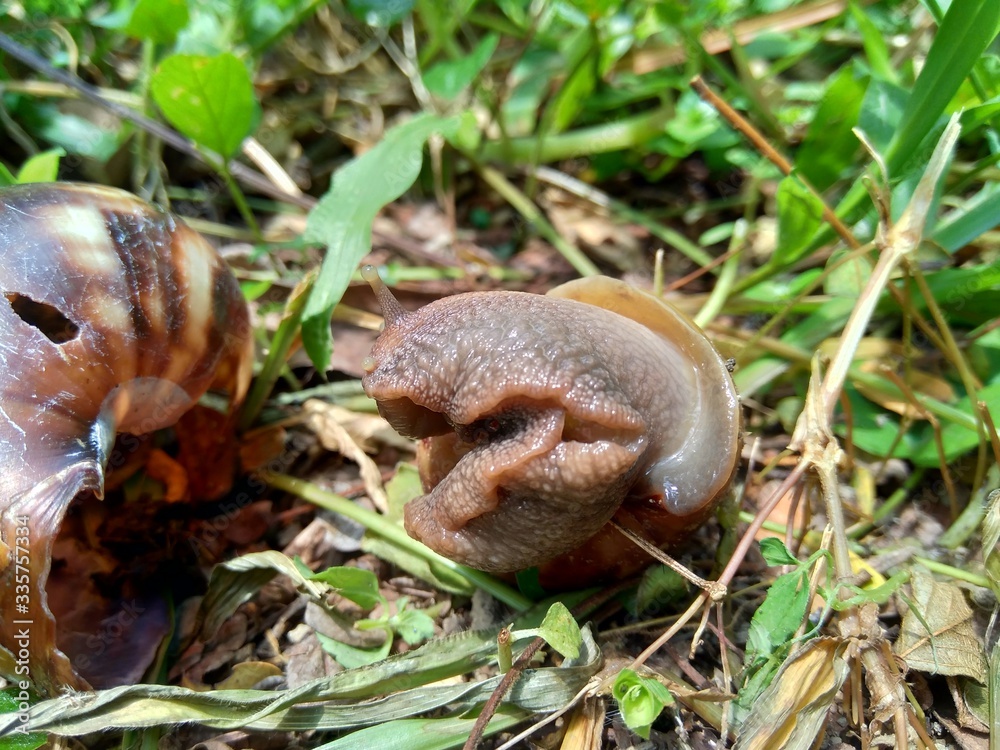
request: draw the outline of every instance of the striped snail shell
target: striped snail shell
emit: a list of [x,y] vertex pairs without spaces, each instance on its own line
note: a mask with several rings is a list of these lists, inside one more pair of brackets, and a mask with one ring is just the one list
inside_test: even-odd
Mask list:
[[87,687],[55,644],[55,621],[47,605],[45,591],[53,541],[70,500],[85,490],[103,496],[105,466],[117,433],[143,434],[171,425],[210,388],[228,392],[233,406],[244,396],[250,377],[253,352],[247,306],[235,279],[209,242],[171,215],[121,190],[89,185],[56,183],[15,186],[0,191],[0,672],[19,681],[28,678],[43,692],[55,692],[60,686]]

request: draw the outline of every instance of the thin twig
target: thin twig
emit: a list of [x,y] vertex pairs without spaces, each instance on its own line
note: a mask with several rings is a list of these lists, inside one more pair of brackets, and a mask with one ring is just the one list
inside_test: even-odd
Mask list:
[[503,698],[530,663],[537,652],[546,643],[543,638],[537,637],[528,645],[509,670],[505,672],[499,684],[486,702],[475,723],[466,742],[463,746],[463,750],[475,750],[481,740],[488,724],[498,709]]
[[[477,719],[462,750],[474,750],[481,740],[488,724],[498,709],[503,698],[545,641],[540,637],[534,640],[508,670],[484,706]],[[626,580],[597,592],[571,609],[574,618],[579,619],[635,584],[635,580]]]
[[[701,76],[695,76],[690,83],[691,87],[735,128],[747,138],[763,156],[773,163],[786,177],[792,174],[793,166],[783,155],[779,153],[755,127],[706,85]],[[820,194],[800,173],[797,178],[821,204],[823,217],[850,247],[855,248],[860,247],[860,243],[849,229],[826,203]]]
[[713,601],[719,601],[726,596],[727,590],[725,586],[702,578],[686,567],[672,558],[659,548],[635,532],[623,526],[613,519],[608,523],[630,541],[659,562],[663,564],[694,585],[708,593]]

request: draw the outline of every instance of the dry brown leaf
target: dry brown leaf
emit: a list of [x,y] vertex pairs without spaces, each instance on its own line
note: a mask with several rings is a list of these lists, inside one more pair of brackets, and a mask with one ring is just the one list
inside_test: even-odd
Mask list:
[[560,747],[566,750],[601,750],[606,710],[606,702],[597,696],[587,696],[576,708],[572,713],[568,722]]
[[309,426],[319,438],[324,448],[341,454],[358,465],[361,477],[368,495],[377,509],[384,514],[388,508],[388,503],[381,478],[381,473],[374,461],[367,455],[353,435],[337,417],[343,418],[345,414],[355,416],[351,412],[321,401],[313,399],[305,402],[304,409]]
[[215,689],[222,690],[246,690],[252,688],[267,677],[282,675],[282,670],[277,666],[268,662],[256,661],[249,661],[234,665],[230,676],[221,682],[215,685]]
[[[859,342],[854,357],[855,362],[871,363],[879,361],[901,360],[905,353],[905,349],[899,341],[870,336],[862,338]],[[840,337],[825,339],[818,347],[820,354],[831,359],[835,356],[841,345]]]
[[[869,400],[892,412],[914,419],[926,419],[926,410],[908,400],[881,391],[859,382],[854,384],[858,391]],[[951,385],[942,378],[918,371],[912,371],[907,376],[906,383],[914,393],[926,396],[945,403],[949,403],[955,401],[955,392]],[[878,367],[877,363],[866,363],[860,369],[877,374]]]
[[146,474],[151,478],[161,482],[164,486],[163,500],[168,503],[173,503],[188,499],[188,476],[183,466],[163,451],[159,449],[153,449],[148,455],[146,463]]
[[539,201],[558,233],[572,243],[581,243],[590,248],[593,252],[622,270],[627,270],[641,265],[641,250],[638,240],[628,226],[619,224],[611,217],[607,209],[579,199],[559,189],[549,188],[543,192]]
[[894,653],[904,659],[910,669],[941,675],[964,675],[984,684],[986,677],[986,666],[983,644],[973,629],[972,619],[973,613],[961,588],[951,583],[937,581],[928,573],[916,569],[911,582],[913,600],[903,619],[900,633],[893,647]]
[[843,654],[847,646],[847,641],[831,638],[819,638],[811,641],[786,660],[768,688],[761,695],[743,726],[734,750],[805,750],[813,746],[818,733],[826,721],[827,712],[844,682],[849,670]]

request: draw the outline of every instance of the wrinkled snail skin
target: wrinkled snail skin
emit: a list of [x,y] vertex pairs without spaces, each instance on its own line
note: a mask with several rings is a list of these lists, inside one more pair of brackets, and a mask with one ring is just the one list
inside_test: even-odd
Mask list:
[[[606,557],[632,545],[606,524],[613,517],[658,542],[680,535],[710,513],[731,482],[740,454],[740,416],[737,396],[725,364],[700,330],[672,307],[621,282],[602,277],[571,282],[545,296],[514,292],[469,293],[441,299],[413,312],[405,312],[370,267],[363,271],[375,290],[387,322],[365,363],[364,389],[397,432],[421,440],[417,459],[427,494],[405,505],[404,520],[408,533],[443,555],[478,569],[505,573],[566,558],[609,569],[615,563]],[[589,543],[594,539],[603,550],[598,555]]]
[[[52,648],[55,625],[44,598],[51,546],[69,501],[85,489],[102,496],[105,463],[118,432],[142,434],[171,425],[210,388],[227,391],[235,405],[247,390],[253,355],[247,307],[236,280],[210,244],[174,217],[123,191],[98,186],[56,183],[13,187],[0,191],[0,673],[24,675],[16,668],[27,658],[27,672],[40,690],[52,693],[61,686],[86,687],[62,653]],[[30,645],[22,652],[16,620],[32,619]],[[27,600],[31,614],[15,616]]]

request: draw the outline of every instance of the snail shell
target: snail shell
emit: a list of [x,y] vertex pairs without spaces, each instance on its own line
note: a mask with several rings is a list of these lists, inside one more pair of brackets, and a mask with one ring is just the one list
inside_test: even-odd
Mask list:
[[[237,282],[209,243],[174,217],[121,190],[79,184],[37,184],[0,190],[0,467],[0,672],[28,676],[43,691],[52,692],[60,685],[87,686],[55,646],[55,622],[46,604],[45,591],[52,542],[70,501],[84,490],[103,495],[105,465],[117,432],[146,433],[172,424],[210,388],[227,391],[234,403],[243,397],[250,377],[253,352],[247,307]],[[19,621],[31,621],[30,639],[18,639]]]
[[[595,577],[620,575],[649,559],[606,524],[613,517],[659,544],[679,537],[710,514],[734,477],[740,453],[740,410],[734,386],[724,362],[697,326],[668,304],[618,281],[602,277],[570,282],[543,296],[514,292],[467,293],[438,300],[413,313],[404,311],[370,266],[362,272],[375,289],[387,324],[364,363],[363,387],[392,426],[403,435],[422,440],[417,460],[427,494],[406,505],[403,517],[408,533],[450,559],[487,571],[508,572],[549,563],[549,582],[574,583],[592,577],[581,568],[593,569]],[[558,571],[569,562],[574,569],[567,580]]]

